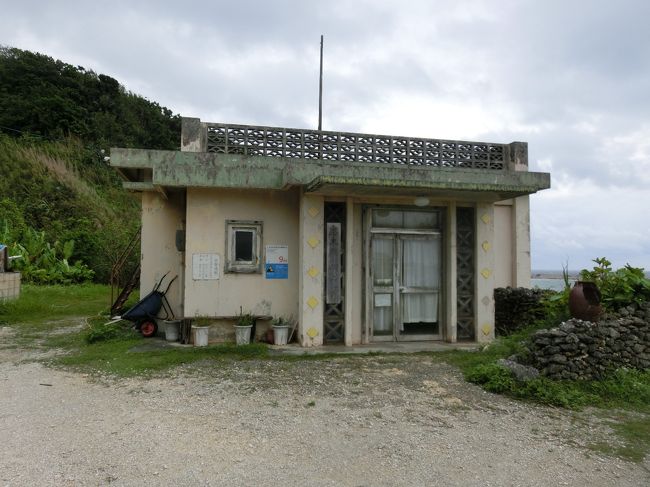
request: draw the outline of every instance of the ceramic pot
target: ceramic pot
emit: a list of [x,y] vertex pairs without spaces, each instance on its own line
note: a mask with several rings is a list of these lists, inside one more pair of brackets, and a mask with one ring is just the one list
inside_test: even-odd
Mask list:
[[584,281],[576,281],[569,295],[569,310],[572,317],[585,321],[596,322],[602,312],[601,299],[601,294],[596,284],[592,282]]

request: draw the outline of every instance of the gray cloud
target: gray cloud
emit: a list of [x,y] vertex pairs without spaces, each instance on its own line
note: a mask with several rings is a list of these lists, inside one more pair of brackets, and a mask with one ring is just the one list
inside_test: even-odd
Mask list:
[[[187,116],[198,116],[205,120],[285,126],[316,127],[319,35],[325,33],[325,129],[354,131],[367,130],[432,137],[529,142],[532,170],[551,170],[554,188],[533,197],[533,266],[557,268],[565,255],[573,261],[588,262],[600,254],[650,268],[650,236],[641,209],[650,206],[650,35],[650,3],[643,0],[582,0],[564,1],[506,0],[496,3],[485,0],[390,1],[280,1],[196,2],[114,1],[99,3],[77,1],[47,2],[1,0],[0,43],[33,50],[116,77],[131,90]],[[566,212],[566,206],[577,200],[583,202],[579,213]]]

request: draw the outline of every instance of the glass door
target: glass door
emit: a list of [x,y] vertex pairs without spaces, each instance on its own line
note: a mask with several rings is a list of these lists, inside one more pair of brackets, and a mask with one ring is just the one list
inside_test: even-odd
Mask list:
[[372,325],[372,336],[378,341],[393,340],[394,332],[395,271],[395,237],[391,235],[377,235],[372,237],[371,248],[372,311],[373,320]]
[[441,244],[439,235],[414,235],[403,233],[383,233],[372,235],[370,250],[371,256],[370,260],[372,288],[372,340],[377,341],[405,341],[442,339],[439,320],[441,268]]
[[399,280],[398,307],[400,311],[399,322],[399,328],[396,334],[397,340],[436,339],[441,339],[439,315],[441,268],[441,241],[437,236],[421,236],[401,235],[397,238],[399,261],[398,276]]

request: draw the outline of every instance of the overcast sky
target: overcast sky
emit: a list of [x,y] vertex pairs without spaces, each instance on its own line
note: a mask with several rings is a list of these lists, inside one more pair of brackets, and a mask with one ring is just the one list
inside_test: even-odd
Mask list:
[[207,121],[307,128],[317,127],[319,35],[325,34],[323,128],[328,130],[498,142],[528,141],[531,171],[551,172],[553,188],[530,197],[533,269],[590,268],[592,258],[606,256],[618,267],[627,263],[650,271],[650,2],[646,0],[451,0],[188,1],[0,1],[0,44],[45,54],[117,78],[127,89],[180,113]]

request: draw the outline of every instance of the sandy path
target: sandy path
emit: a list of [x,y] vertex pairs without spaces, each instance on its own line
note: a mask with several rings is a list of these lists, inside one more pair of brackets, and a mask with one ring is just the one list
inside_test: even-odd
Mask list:
[[155,379],[91,379],[80,374],[47,368],[35,363],[16,364],[0,359],[0,485],[121,485],[418,486],[432,485],[459,486],[635,486],[650,485],[649,467],[595,454],[582,445],[607,433],[605,427],[583,415],[518,403],[488,394],[463,381],[456,369],[423,356],[380,356],[316,361],[281,362],[273,361],[236,362],[223,365],[197,364]]

